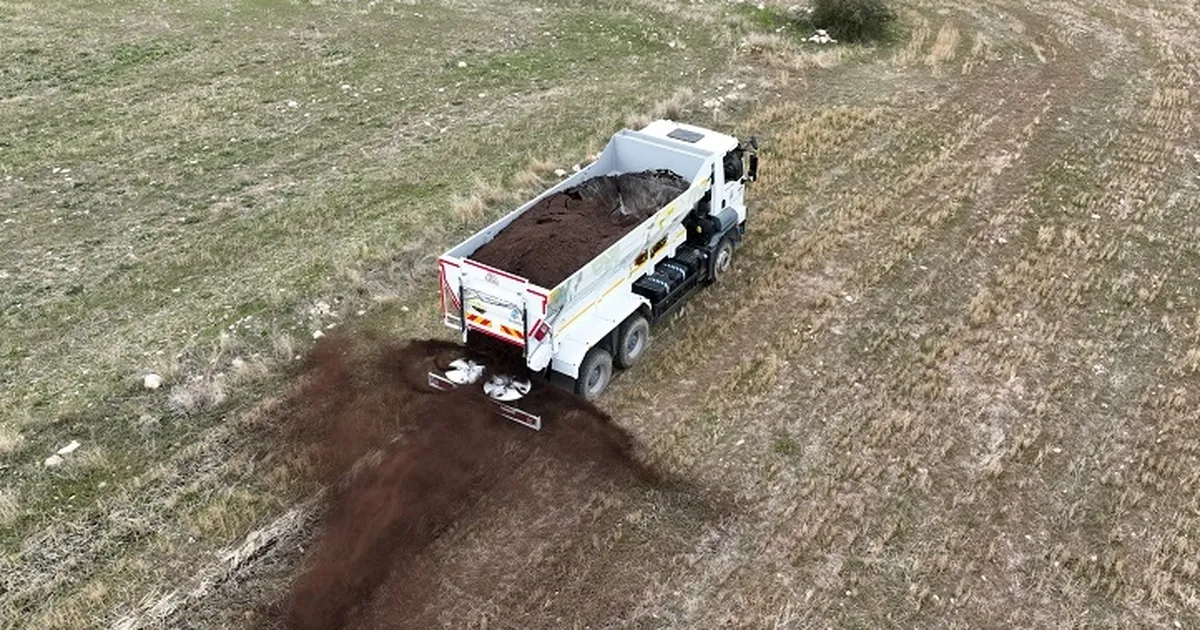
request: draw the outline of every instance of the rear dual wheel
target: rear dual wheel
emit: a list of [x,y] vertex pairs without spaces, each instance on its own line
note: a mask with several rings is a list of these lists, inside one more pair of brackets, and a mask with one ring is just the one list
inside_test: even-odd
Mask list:
[[614,364],[612,355],[606,350],[598,346],[588,351],[581,365],[575,388],[576,394],[588,401],[594,401],[603,393],[611,381],[613,373]]
[[615,355],[600,346],[594,347],[586,354],[581,365],[575,388],[576,394],[589,401],[594,401],[606,390],[611,381],[615,368],[628,369],[640,361],[649,347],[649,323],[641,314],[634,314],[621,324],[618,330]]
[[645,354],[649,344],[649,324],[645,317],[635,313],[622,323],[618,331],[616,356],[614,357],[616,365],[623,369],[627,369],[638,363]]

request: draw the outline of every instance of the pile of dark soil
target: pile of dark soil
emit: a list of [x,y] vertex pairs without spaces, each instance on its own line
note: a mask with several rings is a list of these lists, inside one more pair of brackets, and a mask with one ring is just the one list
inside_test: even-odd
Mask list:
[[547,426],[538,433],[497,417],[491,402],[475,387],[442,392],[426,387],[425,373],[468,352],[456,344],[434,341],[415,341],[399,344],[377,339],[327,338],[317,345],[310,354],[296,394],[285,404],[284,423],[276,428],[307,477],[332,489],[321,537],[285,600],[273,607],[274,626],[299,629],[359,628],[364,610],[381,584],[391,575],[414,568],[400,592],[389,591],[388,596],[418,611],[437,575],[411,567],[413,561],[445,530],[472,508],[483,493],[516,470],[535,451],[577,466],[591,465],[601,474],[641,482],[654,482],[658,478],[635,457],[633,439],[596,408],[543,382],[537,384],[522,406],[543,416]]
[[654,170],[595,178],[545,198],[520,216],[469,257],[479,262],[526,278],[538,285],[551,289],[688,188],[687,180],[668,170]]

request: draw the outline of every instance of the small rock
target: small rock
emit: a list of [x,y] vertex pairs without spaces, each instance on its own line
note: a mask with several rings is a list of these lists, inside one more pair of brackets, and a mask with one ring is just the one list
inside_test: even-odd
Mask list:
[[71,453],[78,449],[82,445],[76,440],[72,440],[69,444],[59,449],[57,452],[58,455],[66,455]]
[[312,339],[317,340],[322,338],[326,335],[325,334],[322,330],[317,330],[312,333]]
[[401,306],[400,309],[403,312],[409,312],[409,307],[405,306]]
[[157,389],[163,384],[163,379],[160,375],[153,373],[144,375],[143,384],[145,388],[153,390]]
[[231,367],[236,370],[245,367],[245,361],[239,357],[236,358],[232,359],[231,363]]
[[554,172],[555,176],[559,177],[563,177],[567,175],[567,171],[565,169],[559,168],[554,170]]
[[361,316],[365,315],[366,311],[364,310],[358,310],[357,312],[356,310],[356,315]]
[[574,172],[576,172],[580,171],[582,167],[581,166],[580,164],[574,164],[572,168]]
[[460,61],[456,64],[458,68],[466,68],[468,64],[464,61]]
[[44,462],[44,467],[51,468],[59,466],[64,462],[64,458],[56,454],[47,458]]
[[340,89],[344,91],[352,89],[350,88],[352,87],[348,84],[341,84]]

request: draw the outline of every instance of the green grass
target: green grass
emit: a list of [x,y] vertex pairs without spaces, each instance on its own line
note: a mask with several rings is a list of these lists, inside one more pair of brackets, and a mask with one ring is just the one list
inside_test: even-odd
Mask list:
[[732,10],[735,14],[745,17],[752,27],[760,31],[771,32],[787,30],[802,30],[811,25],[806,23],[803,19],[797,16],[788,14],[784,9],[771,5],[760,5],[752,3],[741,3],[733,6]]

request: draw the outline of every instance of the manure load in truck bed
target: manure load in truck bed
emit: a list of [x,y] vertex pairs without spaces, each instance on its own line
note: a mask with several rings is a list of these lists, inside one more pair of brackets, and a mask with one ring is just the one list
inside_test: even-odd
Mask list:
[[669,170],[660,169],[592,178],[576,186],[548,196],[520,215],[490,241],[479,248],[468,258],[523,277],[538,285],[549,288],[557,285],[606,249],[639,224],[687,190],[690,182]]

